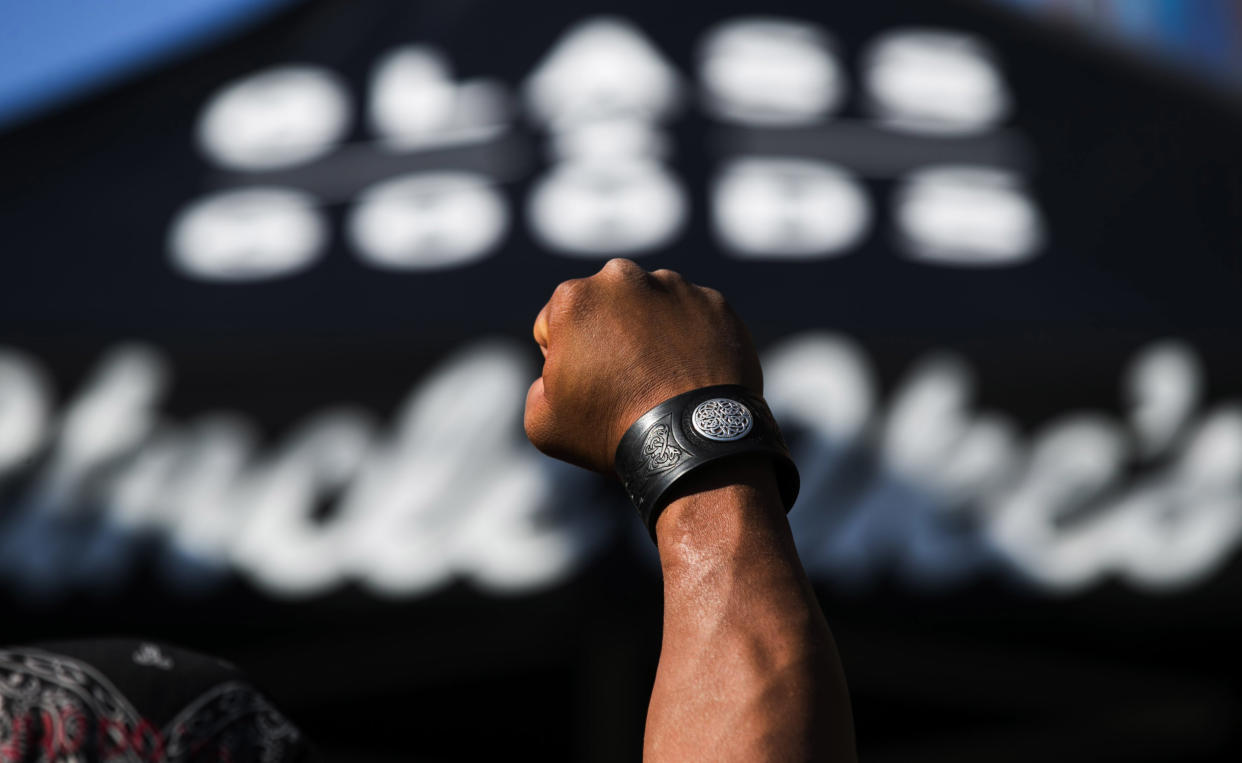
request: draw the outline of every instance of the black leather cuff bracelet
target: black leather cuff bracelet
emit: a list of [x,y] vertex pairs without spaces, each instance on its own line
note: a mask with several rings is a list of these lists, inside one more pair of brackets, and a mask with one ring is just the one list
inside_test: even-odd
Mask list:
[[615,454],[615,468],[654,541],[656,520],[663,507],[662,498],[676,481],[701,466],[727,457],[744,454],[764,454],[773,459],[782,500],[787,511],[792,507],[799,491],[798,472],[772,415],[762,398],[737,385],[718,385],[693,390],[674,397],[658,405],[639,418],[622,437]]

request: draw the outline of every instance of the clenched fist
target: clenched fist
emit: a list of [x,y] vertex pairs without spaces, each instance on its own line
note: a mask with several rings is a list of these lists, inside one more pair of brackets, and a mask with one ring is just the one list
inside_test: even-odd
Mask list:
[[628,259],[612,259],[594,276],[560,283],[534,323],[534,337],[546,357],[541,376],[530,387],[526,401],[525,428],[530,441],[543,453],[593,470],[611,472],[618,443],[631,424],[652,407],[675,395],[708,385],[737,384],[762,394],[762,373],[749,332],[718,291],[694,285],[669,269],[647,272]]

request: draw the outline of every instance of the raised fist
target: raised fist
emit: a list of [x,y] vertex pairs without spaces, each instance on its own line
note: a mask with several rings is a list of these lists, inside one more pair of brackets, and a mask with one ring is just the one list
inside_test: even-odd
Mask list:
[[680,393],[709,385],[736,384],[762,394],[762,373],[749,331],[718,291],[689,283],[676,272],[662,269],[649,273],[627,259],[612,259],[592,277],[566,281],[559,285],[534,322],[534,337],[544,353],[543,375],[530,386],[526,402],[525,429],[530,441],[545,454],[597,471],[612,472],[617,444],[630,425],[652,407]]

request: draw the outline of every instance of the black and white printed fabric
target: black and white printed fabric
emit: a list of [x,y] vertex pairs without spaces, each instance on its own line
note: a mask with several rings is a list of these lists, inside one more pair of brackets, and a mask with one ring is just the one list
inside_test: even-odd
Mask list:
[[257,763],[280,763],[310,760],[309,748],[299,731],[254,687],[228,663],[188,651],[150,642],[108,639],[0,649],[0,761],[16,763],[104,763],[242,761]]

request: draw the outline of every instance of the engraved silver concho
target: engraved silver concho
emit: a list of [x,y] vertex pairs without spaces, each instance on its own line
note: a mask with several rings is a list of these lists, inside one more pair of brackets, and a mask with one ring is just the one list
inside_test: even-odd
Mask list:
[[746,406],[734,400],[726,398],[713,398],[700,403],[692,413],[692,425],[696,432],[709,439],[717,441],[732,441],[740,439],[749,433],[753,427],[753,416]]

